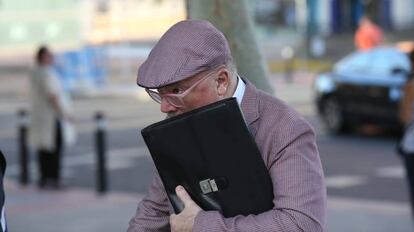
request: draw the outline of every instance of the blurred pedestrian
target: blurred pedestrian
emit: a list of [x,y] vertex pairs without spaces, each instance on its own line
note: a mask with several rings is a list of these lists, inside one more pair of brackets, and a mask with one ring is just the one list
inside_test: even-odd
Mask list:
[[40,176],[38,181],[38,185],[41,189],[45,187],[60,188],[60,181],[61,157],[63,146],[73,142],[75,138],[74,129],[72,124],[73,120],[71,113],[70,99],[69,95],[65,92],[56,74],[53,70],[54,56],[47,46],[41,46],[38,50],[35,57],[36,65],[31,74],[31,121],[29,135],[30,144],[35,148],[37,155]]
[[404,87],[404,94],[400,102],[399,113],[400,122],[401,121],[405,128],[404,134],[399,145],[399,152],[403,160],[406,172],[409,188],[411,204],[413,215],[414,217],[414,77],[413,73],[414,67],[414,49],[409,53],[409,57],[411,64],[411,72],[408,78],[409,78]]
[[365,51],[377,46],[381,44],[383,40],[383,33],[381,29],[381,28],[371,21],[368,17],[365,16],[361,18],[359,22],[359,26],[355,34],[354,41],[356,48],[361,51]]

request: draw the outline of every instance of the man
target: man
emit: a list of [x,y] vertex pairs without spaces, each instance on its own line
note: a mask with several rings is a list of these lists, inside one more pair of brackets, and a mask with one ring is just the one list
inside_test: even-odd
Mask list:
[[193,201],[182,186],[177,186],[176,192],[186,207],[176,216],[169,202],[158,173],[155,172],[148,194],[139,204],[135,217],[131,219],[128,232],[147,231],[315,231],[324,231],[326,219],[326,192],[321,164],[315,141],[315,135],[308,123],[293,110],[281,101],[257,89],[246,79],[240,78],[233,63],[228,44],[223,34],[208,22],[200,20],[186,20],[178,23],[169,29],[157,43],[146,60],[139,69],[137,83],[144,88],[155,101],[161,104],[161,111],[172,117],[222,99],[234,96],[238,100],[249,128],[256,141],[272,180],[274,188],[274,209],[257,215],[239,216],[225,219],[218,211],[204,211]]
[[65,145],[74,142],[74,131],[71,124],[72,120],[70,102],[70,98],[65,92],[58,78],[52,68],[54,61],[53,53],[45,46],[41,46],[38,50],[35,57],[36,65],[32,73],[31,82],[31,121],[29,133],[29,143],[36,149],[38,159],[40,177],[37,184],[41,188],[47,187],[60,188],[60,164],[62,148]]

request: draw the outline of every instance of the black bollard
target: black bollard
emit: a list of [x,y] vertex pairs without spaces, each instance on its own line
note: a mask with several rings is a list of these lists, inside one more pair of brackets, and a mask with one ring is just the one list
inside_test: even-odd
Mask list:
[[96,133],[96,139],[95,144],[96,144],[97,166],[97,180],[96,178],[97,184],[97,191],[100,195],[101,194],[105,193],[107,190],[107,186],[106,163],[106,121],[104,116],[102,112],[97,112],[95,116],[96,124],[97,124]]
[[20,173],[19,180],[21,185],[26,185],[29,183],[28,168],[28,146],[27,135],[28,129],[27,129],[29,122],[29,117],[26,111],[27,110],[21,109],[18,113],[18,149],[19,153]]

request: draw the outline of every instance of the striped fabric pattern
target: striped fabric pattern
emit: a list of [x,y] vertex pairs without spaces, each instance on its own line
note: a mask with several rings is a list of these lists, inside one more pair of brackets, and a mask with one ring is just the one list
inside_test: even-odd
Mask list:
[[[252,134],[261,152],[262,156],[271,176],[274,188],[274,209],[257,215],[239,216],[231,218],[224,218],[218,211],[201,211],[196,217],[193,231],[200,232],[241,231],[239,232],[264,231],[307,231],[314,232],[325,231],[326,223],[327,198],[322,167],[315,140],[315,133],[309,124],[295,111],[281,101],[255,88],[250,82],[246,81],[246,91],[243,97],[241,107]],[[173,212],[158,174],[155,174],[147,196],[139,204],[136,215],[130,222],[128,232],[170,231],[168,221],[169,215]]]

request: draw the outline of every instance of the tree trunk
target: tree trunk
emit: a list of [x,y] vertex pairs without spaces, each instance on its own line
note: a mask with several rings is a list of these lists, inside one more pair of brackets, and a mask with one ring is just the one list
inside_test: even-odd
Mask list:
[[247,78],[258,88],[272,94],[274,93],[274,91],[268,77],[269,72],[259,48],[257,40],[254,33],[253,22],[251,17],[247,10],[247,2],[244,0],[187,0],[187,17],[194,19],[204,19],[209,21],[224,33],[229,42],[229,45],[239,73],[243,77]]

